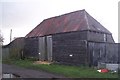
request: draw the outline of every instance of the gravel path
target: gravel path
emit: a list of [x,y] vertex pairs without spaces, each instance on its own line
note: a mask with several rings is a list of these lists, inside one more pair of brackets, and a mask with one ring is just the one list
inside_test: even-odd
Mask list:
[[18,67],[13,65],[3,64],[2,67],[2,73],[10,73],[18,75],[22,78],[65,78],[65,77],[58,75],[46,72],[38,70],[27,69],[25,68]]

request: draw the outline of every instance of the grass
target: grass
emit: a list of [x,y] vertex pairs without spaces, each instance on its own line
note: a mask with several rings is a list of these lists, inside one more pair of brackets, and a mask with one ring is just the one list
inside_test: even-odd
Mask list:
[[33,64],[33,61],[29,60],[7,60],[2,63],[12,64],[22,67],[27,68],[39,70],[42,70],[53,73],[63,75],[66,77],[77,78],[118,78],[118,74],[116,73],[117,74],[105,73],[100,73],[95,70],[97,69],[87,68],[89,67],[77,66],[69,66],[63,65],[53,64],[49,65],[45,64]]

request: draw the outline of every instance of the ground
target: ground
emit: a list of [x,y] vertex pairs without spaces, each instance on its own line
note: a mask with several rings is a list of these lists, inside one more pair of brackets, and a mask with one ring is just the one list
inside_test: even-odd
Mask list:
[[65,78],[63,76],[59,75],[46,72],[45,71],[35,70],[23,68],[13,65],[3,64],[2,67],[2,72],[5,73],[9,73],[16,74],[23,78]]
[[[49,62],[34,61],[30,59],[20,60],[22,59],[15,60],[10,59],[8,60],[4,60],[3,63],[3,72],[6,73],[13,73],[19,75],[24,78],[61,78],[59,79],[63,78],[62,79],[64,78],[64,79],[69,78],[108,78],[108,79],[104,79],[106,80],[110,80],[109,79],[110,78],[118,78],[118,74],[117,73],[113,74],[111,72],[105,73],[101,73],[97,72],[97,69],[92,68],[85,66],[72,66],[66,65],[54,64],[56,63],[49,64]],[[65,78],[63,77],[65,76]]]

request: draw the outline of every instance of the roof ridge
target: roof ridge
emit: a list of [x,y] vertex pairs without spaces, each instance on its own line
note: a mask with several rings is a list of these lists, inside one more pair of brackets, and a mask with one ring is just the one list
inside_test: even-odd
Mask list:
[[86,21],[87,24],[87,28],[90,29],[90,28],[87,15],[86,16],[86,11],[84,11],[84,13],[85,17],[84,17]]
[[74,13],[81,11],[85,11],[86,13],[85,9],[81,9],[83,10],[77,10],[69,12],[67,12],[63,14],[51,17],[45,19],[42,21],[47,20],[54,18],[60,17],[66,15],[68,15]]

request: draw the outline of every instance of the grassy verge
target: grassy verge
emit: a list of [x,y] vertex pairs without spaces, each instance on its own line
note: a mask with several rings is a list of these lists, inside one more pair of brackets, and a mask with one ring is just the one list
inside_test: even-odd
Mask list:
[[100,73],[98,72],[94,69],[86,67],[81,67],[83,66],[79,67],[81,66],[77,67],[79,66],[69,66],[63,65],[53,64],[49,65],[45,64],[33,64],[33,61],[29,60],[6,60],[8,61],[3,61],[3,63],[12,64],[22,67],[27,68],[39,70],[42,70],[50,72],[57,74],[59,74],[63,75],[67,77],[76,78],[116,78],[119,76],[117,74],[105,73]]

